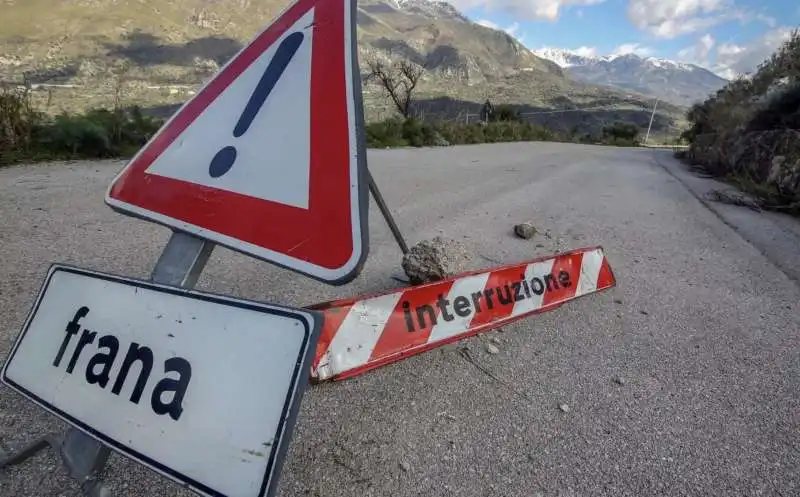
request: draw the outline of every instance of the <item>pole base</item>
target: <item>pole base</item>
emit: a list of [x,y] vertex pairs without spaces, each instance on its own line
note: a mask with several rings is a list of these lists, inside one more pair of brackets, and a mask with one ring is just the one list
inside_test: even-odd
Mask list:
[[75,479],[80,485],[85,497],[111,497],[111,492],[96,478],[104,467],[110,454],[110,450],[89,436],[71,427],[64,435],[48,434],[36,440],[14,454],[0,458],[0,470],[22,463],[49,447],[58,453],[71,478]]

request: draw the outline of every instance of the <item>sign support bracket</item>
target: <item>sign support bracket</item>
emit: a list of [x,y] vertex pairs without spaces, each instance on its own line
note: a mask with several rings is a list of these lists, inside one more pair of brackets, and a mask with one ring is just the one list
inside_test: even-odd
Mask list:
[[369,184],[369,189],[389,227],[393,235],[403,254],[406,255],[409,251],[407,244],[386,203],[369,169],[367,169],[367,173]]
[[[0,469],[14,465],[20,464],[49,446],[60,454],[62,462],[72,478],[78,481],[84,494],[88,497],[111,497],[111,492],[97,479],[104,469],[111,452],[109,448],[78,429],[71,427],[62,435],[49,434],[42,437],[16,453],[0,459]],[[214,243],[183,232],[174,231],[155,265],[150,278],[153,282],[190,289],[195,286],[214,248]]]

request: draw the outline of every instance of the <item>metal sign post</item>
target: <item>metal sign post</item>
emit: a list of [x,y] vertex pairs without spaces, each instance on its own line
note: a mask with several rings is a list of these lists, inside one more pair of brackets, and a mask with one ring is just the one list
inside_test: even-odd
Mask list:
[[[88,497],[111,497],[111,492],[104,486],[100,477],[106,466],[111,450],[104,444],[74,427],[70,427],[64,434],[49,434],[33,442],[15,453],[0,459],[0,469],[22,463],[49,446],[58,453],[71,478],[78,482],[84,494]],[[157,283],[189,289],[195,286],[214,248],[214,243],[183,232],[174,231],[159,258],[151,274],[150,281]],[[408,247],[370,173],[369,180],[370,190],[397,242],[404,254],[408,252]]]
[[[23,462],[49,446],[58,452],[70,476],[79,482],[86,497],[110,497],[111,493],[98,478],[105,468],[110,452],[109,448],[77,429],[71,427],[63,434],[53,434],[47,435],[29,445],[15,454],[0,460],[0,469]],[[182,232],[173,232],[171,237],[156,264],[150,278],[153,282],[185,288],[193,288],[205,266],[214,247],[213,243]]]
[[384,200],[382,195],[371,173],[367,170],[369,185],[369,189],[390,229],[403,254],[407,254],[409,250],[405,240],[388,207]]

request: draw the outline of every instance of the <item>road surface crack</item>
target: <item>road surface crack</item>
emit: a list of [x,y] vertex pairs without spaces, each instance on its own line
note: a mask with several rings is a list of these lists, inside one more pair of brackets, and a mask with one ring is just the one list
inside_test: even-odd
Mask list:
[[471,354],[468,348],[463,347],[458,350],[460,355],[468,362],[471,364],[484,374],[498,383],[502,385],[518,396],[526,400],[530,401],[533,400],[522,392],[516,389],[509,383],[495,375],[494,373],[483,366],[476,361]]

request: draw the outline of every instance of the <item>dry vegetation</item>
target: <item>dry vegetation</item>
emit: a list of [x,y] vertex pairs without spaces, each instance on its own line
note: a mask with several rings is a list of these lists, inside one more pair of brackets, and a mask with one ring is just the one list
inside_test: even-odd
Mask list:
[[692,106],[687,116],[692,126],[682,135],[691,145],[686,158],[696,164],[701,164],[714,174],[724,177],[759,196],[764,206],[800,214],[800,32],[794,31],[789,39],[768,59],[762,63],[751,77],[739,77],[704,102]]
[[[45,160],[86,158],[129,157],[145,144],[163,124],[163,120],[144,115],[139,107],[124,108],[117,106],[110,110],[100,108],[77,114],[63,113],[53,116],[37,111],[31,101],[29,89],[0,89],[0,165]],[[600,135],[566,133],[525,122],[511,106],[499,106],[493,119],[487,123],[466,124],[435,120],[423,122],[414,117],[392,118],[368,124],[365,132],[367,143],[370,147],[434,146],[515,141],[567,141],[581,143],[600,143],[619,146],[638,146],[638,127],[629,124],[619,123],[604,127]],[[413,90],[407,94],[409,106],[413,103]],[[399,102],[398,110],[404,109],[406,104]]]
[[77,115],[63,113],[53,117],[37,111],[31,103],[29,89],[0,89],[0,165],[26,161],[78,158],[95,158],[131,156],[161,127],[162,121],[144,115],[138,107],[105,109],[96,109]]

